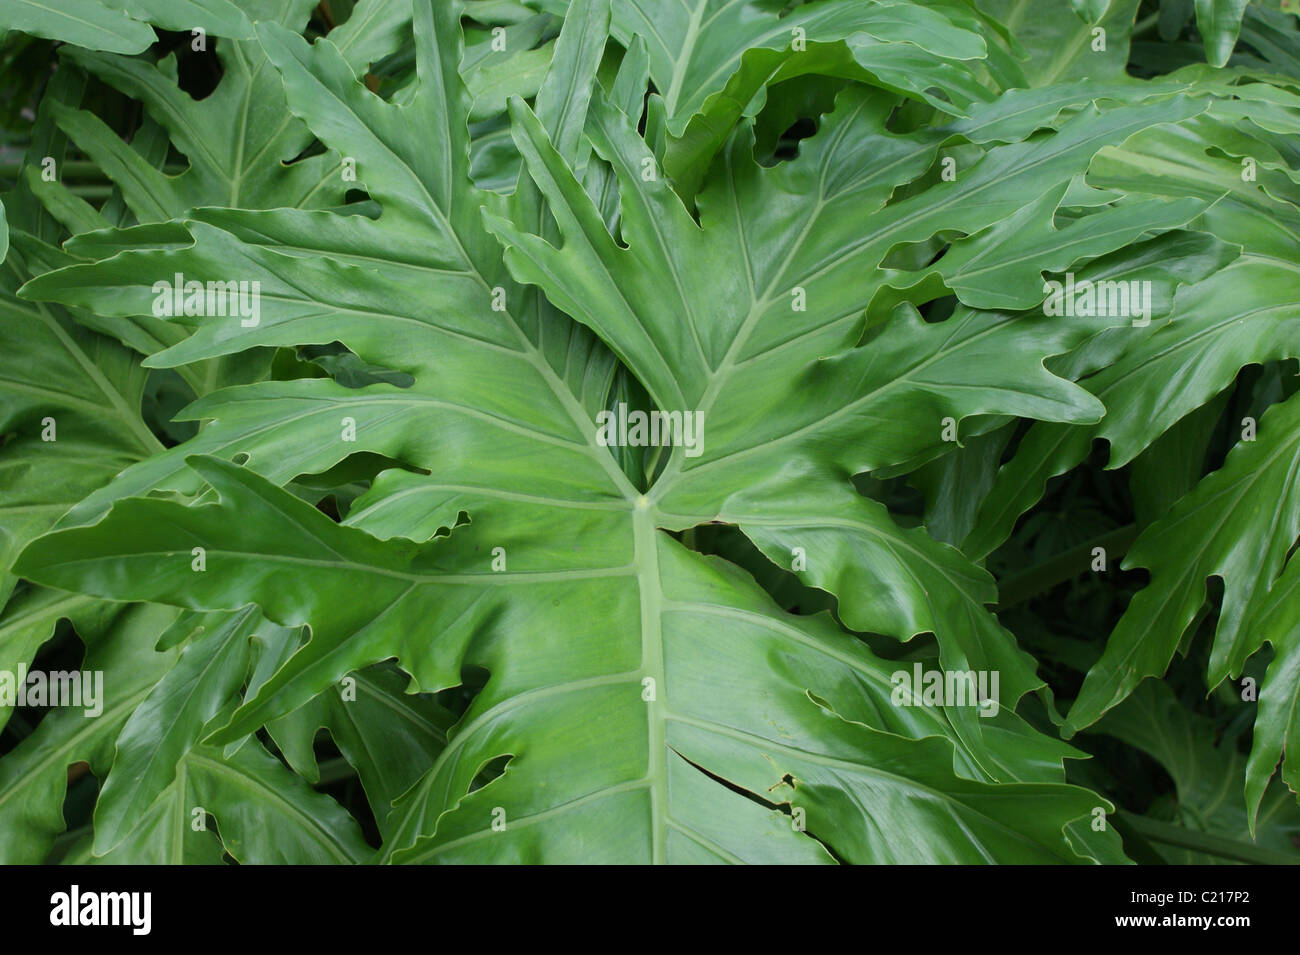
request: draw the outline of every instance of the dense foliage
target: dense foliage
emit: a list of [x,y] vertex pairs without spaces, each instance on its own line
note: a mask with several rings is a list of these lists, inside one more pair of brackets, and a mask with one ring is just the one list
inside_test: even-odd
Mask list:
[[[1277,0],[0,0],[0,202],[0,862],[1300,862],[1300,395],[1300,18]],[[87,674],[79,706],[34,693],[30,675]]]

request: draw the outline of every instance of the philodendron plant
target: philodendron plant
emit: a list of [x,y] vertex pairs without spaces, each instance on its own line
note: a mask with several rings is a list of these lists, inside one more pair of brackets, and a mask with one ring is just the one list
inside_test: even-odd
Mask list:
[[0,7],[6,89],[0,350],[0,862],[448,862],[1058,863],[1300,861],[1300,558],[1289,558],[1300,534],[1300,22],[1278,2],[1110,0],[30,0]]

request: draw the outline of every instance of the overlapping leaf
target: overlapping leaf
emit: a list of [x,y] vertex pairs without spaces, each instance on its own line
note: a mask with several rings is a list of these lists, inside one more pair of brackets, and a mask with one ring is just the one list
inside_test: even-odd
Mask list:
[[89,49],[128,54],[141,53],[155,40],[150,24],[181,31],[202,30],[219,36],[246,37],[251,34],[251,24],[244,12],[230,0],[13,0],[0,9],[0,30],[17,30]]
[[[946,665],[1008,669],[1002,730],[982,739],[970,714],[889,706],[887,667],[824,621],[785,617],[736,571],[684,549],[658,527],[755,516],[741,493],[757,472],[750,464],[698,481],[678,448],[649,498],[634,490],[596,440],[593,418],[606,396],[543,351],[554,314],[494,310],[494,287],[512,310],[528,295],[508,277],[479,207],[504,236],[519,211],[470,186],[454,23],[438,5],[418,4],[415,22],[420,84],[401,106],[370,95],[327,40],[309,47],[287,32],[262,25],[262,40],[284,75],[291,106],[325,143],[354,158],[383,215],[377,220],[313,212],[207,213],[190,226],[193,247],[130,252],[42,283],[70,302],[94,294],[103,309],[129,315],[145,307],[137,276],[159,270],[204,280],[234,273],[262,281],[263,314],[256,329],[212,319],[149,364],[177,364],[264,345],[340,341],[368,361],[412,375],[411,388],[341,389],[326,381],[266,383],[213,396],[213,422],[192,443],[134,472],[67,523],[98,516],[107,500],[148,489],[201,490],[179,459],[198,450],[237,451],[278,484],[365,449],[426,469],[428,475],[382,475],[348,521],[379,536],[425,540],[466,510],[472,523],[417,549],[337,528],[311,509],[224,464],[194,462],[221,505],[121,500],[98,525],[62,530],[27,555],[32,577],[109,596],[232,610],[253,600],[278,624],[312,626],[312,639],[252,694],[215,741],[229,742],[303,704],[355,668],[393,655],[426,691],[456,684],[466,662],[492,674],[426,778],[399,804],[386,854],[395,859],[602,857],[653,860],[826,858],[822,845],[849,859],[1077,858],[1062,829],[1095,806],[1095,797],[1059,785],[1061,748],[1048,775],[996,739],[1023,738],[1009,709],[1038,680],[971,588],[981,572],[922,536],[897,534],[886,516],[861,504],[864,529],[844,531],[809,499],[790,526],[824,523],[831,534],[883,534],[894,543],[872,551],[899,569],[891,598],[853,613],[905,639],[963,603],[991,649],[961,646],[958,626],[941,626]],[[827,349],[852,345],[859,316],[885,283],[907,284],[903,273],[871,271],[892,247],[952,226],[974,234],[1027,201],[996,198],[1043,169],[1068,183],[1102,145],[1200,107],[1184,99],[1085,111],[1085,120],[1039,142],[994,149],[961,180],[888,205],[898,179],[920,177],[937,156],[883,130],[891,93],[848,96],[810,161],[766,177],[736,143],[728,172],[700,195],[704,209],[728,199],[757,243],[795,236],[792,274],[760,273],[754,293],[738,285],[730,301],[705,280],[753,274],[726,246],[700,235],[670,191],[640,179],[644,150],[623,113],[596,95],[593,142],[622,180],[621,220],[634,260],[569,278],[595,284],[669,276],[688,317],[630,316],[627,301],[650,307],[649,285],[621,297],[622,327],[600,323],[545,281],[548,298],[601,334],[663,406],[706,412],[705,462],[725,459],[729,447],[763,438],[728,424],[730,403],[754,400],[759,379],[799,387],[802,367]],[[868,348],[811,377],[862,382],[864,417],[871,417],[875,363],[932,364],[941,342],[954,363],[999,334],[1018,340],[1038,373],[1028,388],[1019,370],[973,378],[973,395],[950,408],[959,414],[1000,411],[1089,420],[1097,414],[1080,390],[1041,372],[1042,353],[1065,349],[1083,331],[968,314],[932,331],[904,315]],[[596,206],[570,178],[576,140],[563,159],[531,112],[516,110],[520,146],[569,246],[576,214],[610,259],[619,254]],[[877,209],[877,238],[835,263],[820,260],[845,238],[833,216],[765,206],[786,179],[803,179],[871,146],[894,154],[847,179],[826,176],[826,203]],[[795,439],[770,453],[812,463],[811,444],[841,441],[847,455],[809,478],[811,490],[845,469],[903,459],[939,439],[897,433],[867,456],[847,451],[848,430],[812,435],[808,410],[771,419]],[[764,354],[785,339],[779,364],[730,377],[710,366]],[[804,276],[815,312],[791,313],[776,282]],[[937,607],[903,581],[921,571],[951,589]],[[908,824],[881,830],[854,807],[866,800],[870,816],[902,812]],[[511,755],[501,778],[470,792],[481,768]],[[705,677],[725,658],[734,684],[724,694]],[[826,267],[873,276],[854,284],[813,274]],[[204,546],[212,569],[196,577],[185,554]],[[804,833],[776,809],[793,802],[809,816]],[[708,325],[690,314],[704,300],[724,306]],[[923,790],[946,793],[933,813],[914,797]],[[754,800],[727,794],[714,777],[736,781]],[[572,619],[574,601],[602,609],[589,620]],[[924,379],[897,387],[898,396],[926,394]],[[1040,823],[1013,837],[1012,822],[1030,814]],[[646,246],[655,220],[673,239]],[[737,803],[725,821],[713,809],[718,798]],[[253,525],[231,539],[233,512]],[[156,527],[130,541],[117,527]],[[507,820],[504,834],[491,826],[497,805]],[[764,703],[743,686],[771,686]]]
[[[25,582],[0,622],[1,663],[24,663],[63,617],[91,645],[87,665],[135,669],[92,728],[55,712],[0,763],[0,858],[32,862],[49,857],[70,764],[85,759],[102,782],[92,828],[55,854],[68,861],[415,862],[507,861],[786,862],[1123,861],[1115,835],[1088,825],[1104,799],[1065,782],[1063,760],[1083,754],[1029,726],[1016,707],[1044,681],[996,614],[997,583],[979,564],[1047,484],[1103,436],[1122,465],[1215,398],[1247,364],[1293,357],[1297,96],[1284,80],[1198,67],[1149,83],[1122,75],[1136,2],[1084,3],[1026,26],[1019,4],[740,0],[540,0],[564,22],[511,5],[470,12],[507,25],[508,53],[477,32],[464,54],[456,4],[362,2],[326,40],[303,41],[309,0],[260,0],[212,28],[226,75],[206,101],[179,92],[173,65],[82,49],[64,55],[144,104],[158,123],[129,146],[78,104],[77,72],[64,71],[44,110],[115,179],[120,194],[101,212],[29,171],[13,214],[11,316],[47,335],[18,356],[5,420],[23,435],[18,468],[68,466],[31,437],[52,380],[107,385],[53,393],[94,469],[69,485],[28,472],[6,522],[11,556],[75,503],[18,561]],[[1295,785],[1295,607],[1294,398],[1261,417],[1258,433],[1182,500],[1200,465],[1139,505],[1151,521],[1127,563],[1152,570],[1085,683],[1066,730],[1087,725],[1168,664],[1216,575],[1227,587],[1208,673],[1213,685],[1272,643],[1246,785],[1252,817],[1279,758]],[[922,671],[1001,675],[994,708],[897,696],[890,663],[851,630],[906,642]],[[190,385],[198,436],[163,451],[137,413],[144,371],[127,350],[84,329],[106,331]],[[1045,277],[1150,281],[1151,325],[1120,315],[1062,318],[1042,314]],[[596,416],[622,404],[698,417],[697,443],[666,448],[604,448]],[[153,282],[175,277],[201,282],[257,281],[260,315],[157,315]],[[742,567],[692,544],[708,524],[730,524],[759,580],[789,568],[834,614],[785,613]],[[377,853],[317,782],[320,728],[356,772],[383,841]],[[229,12],[208,0],[160,12],[124,2],[100,48],[130,53],[143,25]],[[924,528],[855,491],[863,476],[907,475],[927,493]],[[1209,783],[1114,719],[1103,726],[1167,762],[1187,813],[1208,805]],[[1196,13],[1213,62],[1228,58],[1241,5],[1201,3]],[[768,157],[785,124],[812,111],[817,130],[781,162]],[[965,480],[992,491],[982,509],[942,499]],[[190,165],[179,177],[162,173],[163,129]],[[1036,422],[994,477],[1017,417]],[[470,681],[463,714],[429,698]],[[1220,800],[1207,832],[1241,834]],[[64,249],[32,195],[76,235]],[[349,184],[370,201],[342,207]]]

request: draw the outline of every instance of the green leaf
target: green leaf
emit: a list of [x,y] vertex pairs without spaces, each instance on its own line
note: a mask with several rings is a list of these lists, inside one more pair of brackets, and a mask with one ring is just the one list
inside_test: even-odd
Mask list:
[[[1130,55],[1137,1],[542,0],[509,2],[120,1],[141,25],[210,27],[223,76],[201,100],[189,95],[193,51],[134,57],[66,44],[5,200],[10,288],[0,305],[23,346],[0,363],[0,428],[15,489],[0,507],[5,583],[0,668],[64,652],[70,627],[119,680],[110,720],[19,712],[0,760],[0,858],[63,862],[1126,862],[1120,832],[1179,860],[1281,861],[1295,811],[1293,783],[1298,95],[1284,29],[1248,15],[1233,70],[1185,63],[1188,44],[1154,42],[1156,16],[1143,18]],[[1234,746],[1253,714],[1241,708],[1213,748],[1228,689],[1207,704],[1180,668],[1137,716],[1193,733],[1191,752],[1124,725],[1203,613],[1208,576],[1225,580],[1208,679],[1260,671],[1273,646],[1249,761]],[[1144,750],[1166,765],[1177,791],[1093,831],[1107,800],[1068,782],[1065,762],[1087,755],[1056,737],[1054,697],[1095,659],[1065,730],[1103,715],[1115,737],[1069,779],[1131,795],[1112,781]],[[1107,311],[1056,316],[1051,281],[1149,281],[1144,322]],[[256,283],[257,309],[188,315],[161,308],[156,282]],[[1103,531],[1152,575],[1060,581]],[[667,442],[614,441],[604,421],[651,412],[683,425]],[[1225,422],[1249,414],[1261,420],[1219,470]],[[1206,43],[1222,47],[1234,13],[1215,6],[1201,18]],[[1050,481],[1106,439],[1112,466]],[[65,452],[32,430],[52,402]],[[1233,780],[1245,777],[1248,815],[1228,817]],[[1262,800],[1263,849],[1244,842]]]
[[170,666],[175,654],[153,652],[158,631],[176,614],[173,609],[155,606],[125,607],[106,633],[83,634],[89,647],[82,669],[102,674],[102,713],[90,718],[81,707],[59,708],[47,714],[31,735],[27,737],[0,763],[0,858],[7,864],[35,864],[43,861],[55,838],[65,827],[62,807],[68,779],[68,768],[83,761],[102,779],[112,763],[114,741],[124,723]]
[[[170,57],[155,65],[139,59],[81,50],[70,51],[72,61],[143,103],[188,161],[188,168],[172,177],[157,169],[91,112],[59,106],[54,113],[61,127],[77,145],[105,168],[122,190],[124,200],[141,222],[166,221],[196,206],[277,207],[320,207],[340,204],[347,186],[340,173],[340,157],[328,152],[299,159],[312,140],[304,125],[287,116],[283,88],[260,45],[252,39],[216,43],[216,54],[222,69],[221,79],[213,93],[197,101],[177,86],[175,61]],[[260,21],[302,27],[314,5],[310,0],[252,0],[249,11]]]
[[[357,824],[331,797],[315,792],[254,741],[228,756],[215,748],[199,746],[189,749],[176,765],[176,779],[158,795],[125,842],[104,857],[104,861],[133,864],[213,864],[218,845],[239,863],[261,865],[356,864],[370,853]],[[218,844],[209,829],[195,829],[201,820],[206,828],[214,823],[220,834]]]
[[[705,849],[719,858],[789,859],[803,838],[769,810],[762,816],[772,849],[742,848],[736,831],[722,844],[712,800],[717,784],[682,760],[734,777],[771,804],[785,772],[810,785],[798,802],[812,819],[831,813],[812,833],[855,859],[890,859],[905,851],[930,859],[1006,857],[1071,858],[1064,845],[1051,849],[1066,821],[1088,811],[1095,797],[1057,784],[988,785],[953,776],[951,742],[909,742],[894,733],[942,730],[942,716],[888,706],[887,668],[823,624],[772,615],[750,585],[722,565],[708,566],[653,530],[643,515],[609,514],[610,532],[631,518],[637,547],[627,566],[493,572],[461,532],[417,549],[402,540],[383,544],[327,518],[247,471],[208,458],[193,463],[217,488],[224,504],[192,508],[164,501],[124,501],[99,525],[56,533],[30,549],[26,573],[51,583],[69,583],[118,596],[178,593],[169,577],[185,574],[188,604],[216,609],[251,595],[281,624],[311,623],[313,636],[213,740],[229,741],[301,701],[303,686],[334,682],[349,670],[395,652],[425,690],[455,684],[457,673],[440,660],[496,616],[527,605],[512,638],[539,642],[530,665],[510,680],[496,640],[476,644],[471,661],[501,675],[477,698],[463,725],[417,792],[427,801],[449,784],[453,794],[499,745],[499,733],[553,724],[545,739],[528,736],[520,765],[551,766],[545,791],[514,785],[515,768],[476,797],[453,801],[456,812],[438,822],[437,845],[460,846],[470,827],[478,833],[467,841],[492,853],[563,853],[570,827],[612,826],[633,804],[643,806],[647,826],[599,849],[605,857],[686,858]],[[739,687],[766,672],[769,647],[782,644],[791,667],[824,669],[815,700],[790,686],[780,707],[784,738],[727,728],[756,718],[750,694],[720,695],[717,687],[691,677],[708,669],[687,659],[691,653],[727,656]],[[914,820],[894,832],[859,823],[815,775],[830,765],[856,779],[856,800],[890,780],[876,807]],[[608,608],[599,625],[568,631],[559,656],[544,652],[567,612],[555,595],[583,589]],[[261,540],[239,535],[246,557],[221,542],[232,526],[228,510],[250,516],[259,500]],[[951,825],[922,823],[934,813],[916,799],[917,786],[947,793],[940,816],[954,815]],[[520,835],[493,841],[491,806],[511,805]],[[672,668],[638,659],[643,627],[647,626]],[[192,540],[207,540],[208,573],[194,574],[182,546]],[[642,699],[648,674],[656,691],[680,701],[662,717]],[[564,807],[553,825],[534,829],[524,817],[547,806]],[[1042,825],[1013,835],[1012,821],[1031,804]],[[662,768],[646,770],[646,735],[664,748]],[[648,580],[663,588],[653,604],[638,606],[636,586]],[[360,580],[374,608],[345,609]],[[565,729],[581,715],[581,724],[602,726],[599,738]],[[729,619],[727,645],[700,639]],[[408,627],[413,620],[439,635],[432,645]],[[774,774],[760,789],[746,765]],[[774,748],[783,758],[772,767],[757,752]],[[158,528],[155,536],[123,534],[125,527]],[[393,643],[403,631],[414,641],[407,648]],[[914,844],[916,831],[928,832],[924,848]],[[352,584],[330,586],[333,574]],[[864,718],[890,732],[869,729]]]
[[[1291,856],[1294,864],[1300,861],[1294,838],[1300,831],[1300,808],[1281,784],[1271,786],[1262,826],[1255,828],[1252,809],[1250,826],[1242,803],[1229,797],[1236,789],[1225,786],[1223,781],[1239,779],[1245,762],[1230,738],[1216,744],[1216,728],[1212,720],[1194,714],[1180,703],[1166,684],[1148,681],[1093,729],[1114,736],[1152,756],[1169,774],[1175,785],[1173,805],[1160,805],[1150,814],[1187,830],[1230,838],[1242,844],[1243,853],[1255,847]],[[1204,864],[1222,861],[1221,857],[1171,847],[1161,849],[1171,864]]]
[[1281,777],[1294,793],[1300,790],[1300,695],[1300,653],[1297,649],[1297,638],[1300,634],[1300,615],[1297,611],[1297,602],[1300,598],[1300,562],[1289,560],[1286,569],[1273,584],[1263,604],[1251,619],[1261,645],[1266,641],[1271,643],[1274,655],[1258,694],[1259,710],[1255,719],[1252,748],[1246,769],[1246,799],[1253,834],[1263,798],[1279,762],[1285,757]]
[[[696,407],[707,415],[709,439],[698,458],[674,456],[651,498],[677,528],[715,519],[734,519],[749,531],[740,514],[781,510],[789,492],[778,481],[755,481],[753,473],[780,473],[778,461],[812,457],[803,447],[853,449],[841,467],[856,470],[894,464],[939,443],[945,414],[1014,413],[1080,419],[1096,413],[1063,382],[1044,373],[1039,357],[1007,379],[1009,341],[1032,335],[1031,355],[1067,350],[1066,338],[1088,334],[1084,327],[965,312],[935,326],[901,314],[868,345],[800,371],[800,366],[828,347],[845,345],[845,323],[871,299],[873,284],[861,277],[893,244],[928,237],[927,216],[944,214],[949,227],[960,228],[962,214],[975,215],[992,184],[1012,181],[1021,162],[1040,172],[1054,160],[1067,168],[1073,138],[1064,133],[1036,148],[997,148],[965,178],[878,212],[870,239],[829,261],[801,260],[802,250],[829,247],[848,220],[834,216],[840,205],[864,212],[888,196],[872,178],[832,180],[826,171],[846,167],[845,157],[816,149],[823,140],[850,149],[856,140],[832,122],[797,162],[762,176],[747,174],[737,150],[735,178],[718,192],[702,192],[703,228],[690,221],[671,193],[638,184],[638,158],[614,116],[594,141],[603,154],[614,157],[625,184],[623,226],[632,248],[619,250],[581,194],[534,132],[519,141],[533,174],[549,195],[567,243],[560,251],[496,222],[520,277],[541,283],[551,299],[601,333],[647,384],[660,407]],[[788,231],[764,237],[762,212],[772,207],[767,191],[788,192],[786,181],[819,168],[827,195],[802,218],[780,224]],[[967,382],[961,406],[931,405],[930,418],[916,407],[935,398],[928,381]],[[997,669],[988,653],[972,654],[949,642],[945,665]],[[834,494],[834,472],[804,470],[799,479],[815,498]],[[857,627],[909,637],[923,627],[878,618],[855,621]],[[873,100],[858,96],[845,103],[840,114],[872,127]],[[1010,701],[1037,684],[1029,668],[1009,666]],[[645,282],[659,274],[673,277],[675,296],[651,295]],[[717,304],[707,325],[692,315],[692,303],[712,298]],[[723,275],[749,278],[721,295],[705,289]],[[869,453],[850,438],[866,419],[874,425]],[[769,383],[793,376],[802,398],[798,403]],[[806,318],[790,308],[794,287],[813,303]],[[720,488],[729,488],[749,508],[719,507]],[[689,337],[675,331],[673,314],[685,314]],[[911,283],[883,272],[874,285]],[[979,359],[986,348],[1004,358],[1001,365]],[[917,433],[917,419],[933,421],[931,434]],[[843,393],[841,381],[855,381],[858,395]],[[781,243],[784,234],[801,235],[801,244]],[[714,225],[709,209],[728,210]],[[841,519],[845,537],[859,534]],[[939,630],[941,644],[957,635]],[[517,115],[527,130],[532,121],[522,112]],[[1016,267],[1036,257],[1020,254]]]
[[[803,5],[775,22],[755,17],[752,3],[723,4],[701,20],[693,18],[680,42],[680,56],[671,66],[655,60],[656,44],[651,44],[651,74],[665,97],[669,135],[663,163],[680,195],[693,198],[711,160],[741,116],[753,115],[764,105],[766,87],[809,73],[860,80],[917,97],[938,109],[963,115],[974,105],[990,98],[975,71],[988,50],[976,24],[950,10],[932,10],[907,3],[826,3]],[[735,63],[718,54],[746,31],[765,28],[769,30],[753,38],[748,48]],[[697,16],[710,6],[702,0],[695,6]],[[725,86],[714,91],[720,76],[727,76]],[[672,55],[669,48],[658,48],[661,56]],[[662,85],[668,72],[672,77],[667,87]],[[657,29],[653,36],[668,43]],[[701,79],[704,64],[711,71]]]
[[1147,677],[1162,674],[1206,596],[1206,580],[1213,575],[1223,580],[1224,594],[1206,680],[1211,688],[1230,675],[1239,674],[1247,658],[1262,645],[1262,635],[1243,625],[1266,596],[1300,530],[1300,396],[1271,408],[1259,421],[1258,439],[1239,441],[1222,468],[1203,480],[1163,518],[1146,529],[1129,551],[1124,566],[1151,569],[1151,583],[1135,596],[1108,641],[1104,655],[1089,672],[1063,729],[1067,734],[1092,724]]
[[16,231],[0,273],[0,315],[6,327],[6,347],[0,351],[0,430],[8,434],[0,474],[7,490],[0,509],[0,597],[6,597],[14,586],[8,570],[21,547],[51,526],[72,504],[128,466],[162,448],[139,415],[145,376],[133,354],[115,342],[77,326],[63,310],[53,306],[19,300],[14,292],[35,271],[71,261],[30,234]]
[[338,687],[331,687],[300,708],[268,724],[268,730],[292,767],[311,782],[320,778],[312,745],[317,730],[324,727],[349,763],[356,768],[382,833],[387,836],[386,820],[393,803],[419,779],[445,747],[456,715],[427,697],[403,692],[409,679],[393,668],[378,666],[347,675]]
[[113,773],[103,787],[95,809],[95,853],[101,855],[118,845],[145,814],[149,806],[176,776],[177,766],[198,740],[201,729],[241,687],[247,665],[248,641],[252,628],[259,624],[260,614],[250,607],[224,620],[213,617],[209,630],[186,647],[175,667],[170,670],[131,715],[117,741]]
[[[148,23],[187,34],[195,30],[221,37],[248,38],[253,28],[248,17],[230,0],[12,0],[0,14],[0,30],[13,29],[88,49],[135,55],[145,50],[156,38]],[[258,8],[253,15],[266,12],[264,8]]]
[[143,51],[154,41],[155,35],[148,25],[130,17],[126,13],[99,0],[11,0],[0,12],[0,30],[16,30],[93,49],[102,49],[120,53],[133,54]]
[[1124,78],[1129,57],[1129,41],[1139,0],[979,0],[979,6],[1007,31],[1012,39],[1008,44],[1025,76],[1025,85],[1037,87],[1060,83],[1068,77],[1089,77],[1095,80],[1115,81]]
[[[985,44],[970,27],[974,19],[949,10],[934,11],[891,0],[870,4],[831,0],[798,5],[791,9],[781,0],[613,0],[613,35],[626,46],[635,34],[645,39],[650,58],[650,75],[663,98],[670,134],[679,135],[686,122],[739,71],[750,73],[761,60],[773,73],[775,65],[789,58],[796,40],[813,45],[805,53],[816,60],[816,44],[849,40],[850,61],[859,56],[868,72],[877,66],[884,74],[872,74],[918,94],[940,108],[951,107],[927,92],[925,80],[939,76],[945,92],[977,100],[988,96],[969,76],[963,77],[952,61],[982,57]],[[907,67],[926,62],[925,74],[908,76]],[[548,0],[542,5],[558,13],[566,0]],[[907,22],[917,26],[916,32],[904,32]],[[777,56],[762,56],[763,51],[773,51]]]
[[1196,0],[1195,5],[1197,27],[1202,36],[1207,59],[1212,66],[1223,66],[1230,58],[1240,30],[1243,14],[1250,0]]
[[[52,636],[55,628],[62,619],[74,619],[88,623],[92,620],[89,613],[98,602],[82,595],[30,587],[16,592],[4,607],[4,612],[0,620],[0,671],[14,674],[31,663],[39,647]],[[7,723],[16,703],[8,701],[0,707],[0,728]],[[101,605],[100,610],[109,611]]]
[[1111,4],[1111,0],[1070,0],[1070,4],[1081,18],[1090,23],[1098,22]]

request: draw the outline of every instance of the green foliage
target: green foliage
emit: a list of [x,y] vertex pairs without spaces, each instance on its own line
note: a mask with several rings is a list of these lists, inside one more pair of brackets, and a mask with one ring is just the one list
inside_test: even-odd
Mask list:
[[[1300,533],[1300,281],[1300,29],[1278,4],[979,0],[331,0],[21,0],[0,10],[5,64],[40,63],[42,83],[4,76],[27,110],[6,120],[24,158],[5,165],[0,228],[0,862],[952,862],[1299,861]],[[5,698],[5,673],[101,673],[100,713]],[[634,421],[646,414],[673,440],[639,440]]]

